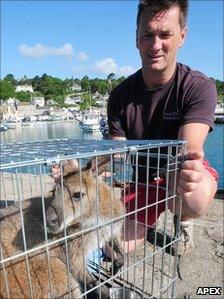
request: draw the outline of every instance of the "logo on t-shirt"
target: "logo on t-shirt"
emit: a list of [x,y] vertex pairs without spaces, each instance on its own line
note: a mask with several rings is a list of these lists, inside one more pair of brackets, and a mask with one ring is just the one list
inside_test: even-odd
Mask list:
[[180,118],[180,116],[178,112],[174,111],[172,112],[164,112],[163,117],[164,120],[179,120]]

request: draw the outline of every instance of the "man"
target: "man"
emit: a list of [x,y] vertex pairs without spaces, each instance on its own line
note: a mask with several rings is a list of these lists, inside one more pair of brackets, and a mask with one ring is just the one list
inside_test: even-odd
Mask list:
[[[181,227],[185,237],[183,251],[186,251],[193,246],[192,225],[192,218],[197,218],[205,213],[213,199],[217,189],[217,172],[203,161],[204,155],[203,146],[208,132],[212,130],[214,113],[217,96],[214,82],[198,71],[194,71],[182,64],[176,62],[177,50],[184,44],[187,30],[186,23],[188,8],[188,0],[141,0],[138,7],[136,38],[136,45],[139,51],[142,62],[142,68],[125,80],[117,87],[111,93],[108,105],[108,121],[110,138],[115,140],[136,139],[178,139],[187,141],[187,154],[178,178],[177,192],[183,197]],[[132,250],[144,239],[145,229],[143,225],[138,224],[137,231],[137,244],[134,240],[134,235],[125,241],[126,249]],[[129,232],[134,231],[134,221],[128,220]],[[140,173],[141,180],[144,180],[144,174]]]

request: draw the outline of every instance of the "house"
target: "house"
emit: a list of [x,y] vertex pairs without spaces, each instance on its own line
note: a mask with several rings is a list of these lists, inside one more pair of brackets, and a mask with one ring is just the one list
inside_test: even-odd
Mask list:
[[6,100],[6,104],[10,106],[14,106],[17,107],[19,103],[19,101],[15,98],[8,98],[10,99]]
[[46,99],[46,105],[48,106],[52,106],[57,104],[57,102],[56,101],[52,99],[48,99],[47,101]]
[[33,97],[32,100],[32,104],[36,106],[37,107],[44,107],[45,106],[45,102],[44,97]]
[[67,105],[74,105],[78,104],[82,101],[81,97],[75,97],[69,96],[65,98],[64,103]]
[[77,84],[78,83],[73,83],[73,85],[71,87],[71,91],[81,92],[82,90],[82,89],[81,85]]
[[33,93],[34,91],[33,92],[33,87],[30,85],[26,84],[24,85],[20,85],[16,86],[16,90],[14,91],[18,92],[22,91],[26,92],[30,92]]

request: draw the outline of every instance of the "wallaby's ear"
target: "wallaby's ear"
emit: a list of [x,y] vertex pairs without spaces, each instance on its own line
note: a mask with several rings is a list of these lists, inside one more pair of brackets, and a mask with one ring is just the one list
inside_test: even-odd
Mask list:
[[69,160],[65,161],[62,163],[63,167],[63,176],[66,176],[74,172],[75,170],[76,172],[79,168],[79,165],[77,160],[73,159],[74,160]]
[[105,155],[101,156],[93,157],[88,163],[85,169],[89,170],[90,169],[91,169],[94,175],[98,175],[102,174],[106,170],[108,166],[110,161],[111,161],[112,157],[111,155]]

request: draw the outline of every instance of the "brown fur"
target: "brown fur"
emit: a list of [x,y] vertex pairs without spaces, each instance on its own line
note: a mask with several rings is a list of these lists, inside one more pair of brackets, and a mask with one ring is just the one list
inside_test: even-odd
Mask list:
[[[5,263],[6,282],[4,274],[3,267],[0,268],[0,298],[31,298],[28,276],[27,265],[24,255]],[[17,203],[12,206],[1,210],[1,232],[0,237],[2,252],[4,258],[16,256],[14,255],[24,252],[21,220],[20,219],[19,204]],[[75,299],[80,293],[77,282],[71,274],[67,275],[66,265],[61,258],[62,254],[62,246],[58,244],[50,247],[50,259],[52,282],[52,298],[68,297],[68,279]],[[45,240],[44,236],[41,198],[34,198],[29,201],[22,202],[27,249],[33,248],[43,244]],[[35,298],[50,298],[50,290],[48,264],[46,249],[41,250],[37,250],[32,253],[28,254],[29,269],[32,283],[32,291]],[[46,201],[46,207],[52,199],[49,197]],[[6,285],[8,283],[9,294],[7,294]]]

